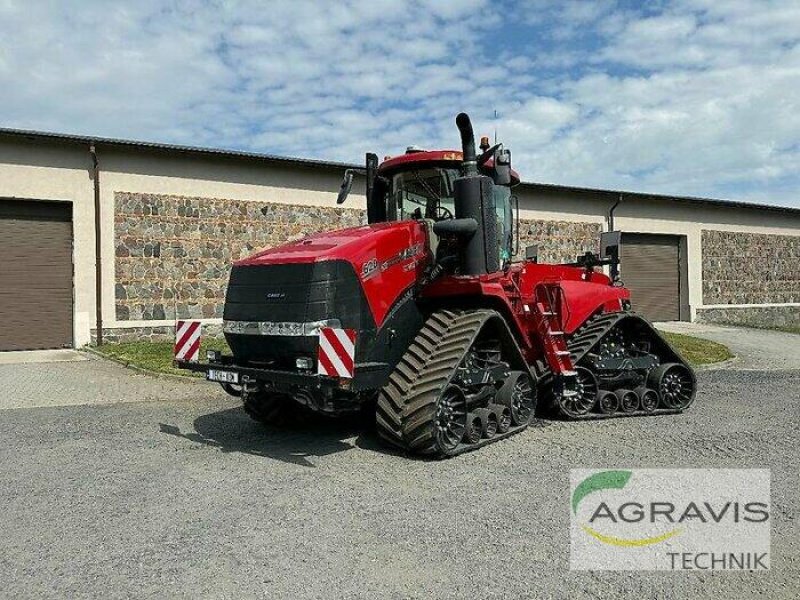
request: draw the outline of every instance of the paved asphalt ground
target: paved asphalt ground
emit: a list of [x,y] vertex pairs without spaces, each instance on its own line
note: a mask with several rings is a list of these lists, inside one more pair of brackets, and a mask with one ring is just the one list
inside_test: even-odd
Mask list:
[[[800,371],[704,371],[699,374],[700,391],[694,407],[684,415],[579,423],[546,422],[510,439],[450,460],[431,462],[412,460],[385,452],[369,429],[352,422],[267,431],[249,420],[234,400],[210,384],[149,378],[98,359],[81,362],[0,366],[0,500],[0,598],[156,598],[179,597],[238,598],[589,598],[797,598],[800,591],[800,501],[797,458],[800,448]],[[571,572],[568,568],[568,472],[571,467],[767,467],[772,473],[772,570],[759,573],[715,573]]]

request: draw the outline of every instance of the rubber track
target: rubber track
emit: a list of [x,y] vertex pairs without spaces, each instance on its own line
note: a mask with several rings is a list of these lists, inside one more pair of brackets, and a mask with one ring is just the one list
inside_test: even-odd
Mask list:
[[[377,431],[381,438],[400,449],[416,454],[429,455],[442,455],[435,441],[435,422],[436,402],[442,391],[450,381],[459,365],[485,323],[492,318],[500,318],[496,312],[489,310],[460,311],[440,310],[430,316],[390,376],[388,381],[380,393],[376,411]],[[472,445],[462,444],[446,455],[455,455],[507,437],[522,430],[522,426]]]
[[584,323],[568,340],[568,346],[573,364],[577,366],[579,361],[600,341],[603,336],[607,333],[624,317],[629,316],[627,313],[608,313],[596,316]]
[[[589,320],[574,333],[567,342],[573,362],[577,367],[580,360],[620,321],[625,318],[638,317],[629,313],[622,312],[618,313],[611,313],[598,315]],[[558,410],[559,416],[565,419],[574,421],[579,420],[593,420],[615,418],[621,418],[641,416],[650,416],[662,414],[675,414],[683,412],[683,409],[657,408],[655,411],[647,412],[642,410],[626,413],[621,410],[611,414],[591,412],[579,417],[565,415]],[[653,329],[654,335],[658,334]]]

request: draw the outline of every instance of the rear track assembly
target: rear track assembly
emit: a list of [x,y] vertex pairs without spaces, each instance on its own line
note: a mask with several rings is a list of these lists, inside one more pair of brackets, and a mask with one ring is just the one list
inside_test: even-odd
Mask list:
[[[577,365],[579,383],[577,396],[565,397],[553,394],[553,406],[558,416],[570,420],[582,420],[681,413],[693,403],[696,386],[694,375],[685,362],[645,319],[631,313],[612,313],[600,315],[589,320],[570,337],[568,345],[573,363]],[[634,344],[625,335],[626,331],[636,331]]]

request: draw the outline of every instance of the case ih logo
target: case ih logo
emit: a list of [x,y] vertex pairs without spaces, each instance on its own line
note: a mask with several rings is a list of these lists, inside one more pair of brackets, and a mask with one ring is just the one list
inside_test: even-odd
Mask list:
[[318,374],[322,375],[352,378],[354,374],[355,341],[356,333],[354,329],[329,328],[321,328],[319,336],[318,369]]

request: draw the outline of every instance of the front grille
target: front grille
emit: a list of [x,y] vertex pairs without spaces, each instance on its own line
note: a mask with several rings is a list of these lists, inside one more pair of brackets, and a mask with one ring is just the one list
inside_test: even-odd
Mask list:
[[[363,332],[376,329],[358,278],[349,262],[341,261],[327,261],[316,263],[263,265],[246,265],[233,267],[227,292],[223,320],[234,322],[309,323],[337,318],[343,327]],[[253,335],[249,333],[226,332],[225,336],[238,363],[255,365],[284,370],[295,370],[295,359],[301,356],[309,356],[316,360],[317,336]]]

